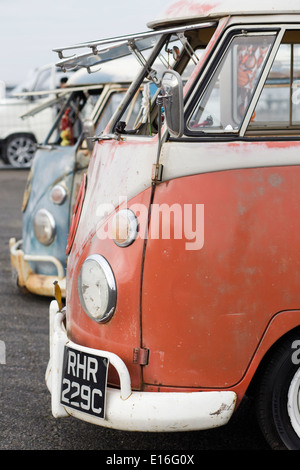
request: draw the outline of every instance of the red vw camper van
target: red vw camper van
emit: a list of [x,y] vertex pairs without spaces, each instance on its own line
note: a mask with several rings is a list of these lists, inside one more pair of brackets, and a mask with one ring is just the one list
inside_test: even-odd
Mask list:
[[[98,425],[125,430],[162,432],[200,430],[227,424],[245,395],[254,396],[261,429],[272,448],[300,449],[300,254],[299,245],[300,223],[300,7],[298,1],[254,0],[245,7],[235,0],[218,0],[211,2],[181,0],[168,7],[163,17],[150,23],[148,32],[71,46],[78,51],[72,56],[59,48],[60,65],[66,70],[76,64],[86,66],[129,53],[134,54],[141,63],[141,69],[103,134],[95,137],[96,142],[87,174],[82,183],[69,234],[66,297],[66,307],[59,306],[58,297],[50,305],[50,357],[46,377],[52,400],[52,414],[57,417],[72,415]],[[126,121],[126,115],[142,82],[145,92],[139,119],[130,127]]]

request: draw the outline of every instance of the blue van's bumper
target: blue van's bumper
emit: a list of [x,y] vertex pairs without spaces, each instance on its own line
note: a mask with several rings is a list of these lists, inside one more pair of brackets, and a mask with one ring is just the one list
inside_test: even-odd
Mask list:
[[[11,264],[13,271],[13,276],[16,277],[17,283],[20,287],[24,287],[29,291],[35,294],[46,296],[53,296],[53,283],[55,280],[59,281],[63,297],[65,297],[65,287],[66,283],[65,274],[65,269],[59,260],[52,256],[38,255],[26,255],[22,249],[22,240],[16,241],[15,237],[9,240]],[[51,263],[57,268],[57,276],[45,275],[34,273],[29,263],[30,261]]]

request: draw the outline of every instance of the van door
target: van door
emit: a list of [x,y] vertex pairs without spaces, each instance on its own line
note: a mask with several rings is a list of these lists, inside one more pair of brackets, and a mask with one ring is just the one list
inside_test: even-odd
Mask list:
[[163,146],[160,162],[163,166],[163,182],[155,188],[149,232],[145,256],[142,301],[143,346],[149,349],[149,364],[144,367],[144,383],[173,387],[229,387],[241,380],[271,319],[282,310],[299,308],[300,255],[298,247],[300,193],[299,189],[300,171],[299,142],[300,124],[298,83],[300,78],[300,34],[296,26],[272,32],[234,32],[220,51],[220,62],[212,70],[209,80],[198,84],[198,88],[190,98],[186,109],[184,138],[171,140]]

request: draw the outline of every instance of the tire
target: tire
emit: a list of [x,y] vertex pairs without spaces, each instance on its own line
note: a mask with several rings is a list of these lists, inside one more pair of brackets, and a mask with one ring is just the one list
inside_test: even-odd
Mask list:
[[276,350],[269,361],[262,374],[256,397],[256,407],[258,420],[261,430],[272,449],[277,450],[300,450],[300,375],[299,358],[295,350],[295,344],[300,352],[300,332],[294,334],[284,341]]
[[16,168],[27,168],[31,167],[32,161],[36,151],[36,142],[33,136],[26,134],[17,134],[8,138],[5,148],[5,157],[6,162]]

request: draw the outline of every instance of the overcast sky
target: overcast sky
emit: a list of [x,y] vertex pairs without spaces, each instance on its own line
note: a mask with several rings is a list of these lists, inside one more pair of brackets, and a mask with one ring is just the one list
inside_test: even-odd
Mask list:
[[158,17],[160,13],[171,0],[48,0],[0,0],[0,80],[4,80],[8,85],[20,83],[25,79],[30,69],[46,64],[58,61],[57,54],[52,51],[53,48],[70,45],[81,42],[143,31],[147,30],[147,23]]

